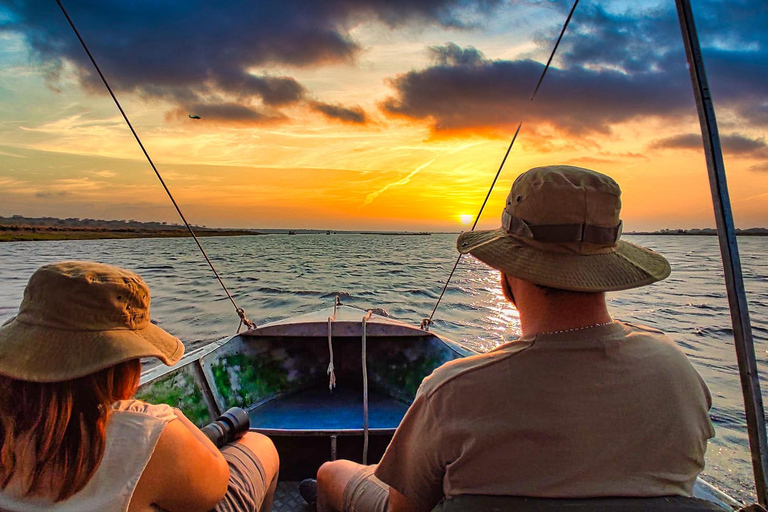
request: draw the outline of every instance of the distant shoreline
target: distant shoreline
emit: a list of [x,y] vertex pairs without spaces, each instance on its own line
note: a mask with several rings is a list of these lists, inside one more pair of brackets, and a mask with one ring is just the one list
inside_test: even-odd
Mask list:
[[[8,217],[0,216],[0,242],[67,240],[166,238],[186,237],[190,234],[183,225],[160,222],[142,222],[134,220],[107,220],[71,218],[64,219],[49,217],[26,217],[19,215]],[[355,230],[303,229],[244,229],[210,228],[193,224],[192,228],[197,236],[203,237],[220,236],[293,235],[351,235],[416,236],[426,236],[434,234],[458,234],[458,232],[431,232]],[[692,229],[665,229],[657,231],[637,231],[625,232],[624,235],[657,236],[717,236],[717,231],[712,228],[696,228]],[[768,228],[755,227],[747,229],[736,229],[736,236],[768,236]]]
[[[47,229],[43,226],[32,229],[20,229],[8,230],[8,226],[0,226],[0,243],[8,242],[82,240],[117,239],[177,238],[190,236],[187,230],[132,230],[74,229],[61,228]],[[222,230],[206,229],[204,230],[195,230],[195,234],[199,237],[277,235],[288,235],[288,230],[272,231],[268,233],[245,230]],[[711,233],[687,232],[682,233],[668,232],[628,232],[623,235],[635,236],[717,236],[716,232]],[[433,233],[395,232],[370,232],[342,231],[333,234],[350,234],[388,236],[427,236]],[[768,232],[738,232],[737,237],[757,237],[768,236]],[[300,232],[295,234],[314,235],[320,235],[325,233],[317,232]]]
[[[664,236],[718,236],[717,231],[713,229],[711,230],[679,230],[669,231],[665,230],[652,232],[646,231],[625,232],[623,235],[641,235]],[[759,236],[768,236],[768,229],[762,228],[751,228],[753,229],[746,230],[736,229],[736,236]]]
[[[108,229],[66,228],[45,226],[27,227],[0,225],[0,242],[75,240],[121,239],[164,238],[190,237],[188,230],[176,229],[122,229],[112,230]],[[325,235],[326,231],[306,231],[292,232],[288,230],[270,230],[266,232],[245,230],[207,229],[193,228],[197,237],[286,235],[290,234],[305,235]],[[351,231],[334,231],[333,234],[350,234],[388,236],[427,236],[433,234],[426,232],[373,232]]]
[[[190,237],[188,230],[136,230],[132,229],[118,230],[96,229],[49,228],[43,227],[25,228],[8,229],[8,226],[0,226],[0,242],[75,240],[120,239],[164,238]],[[260,232],[240,230],[196,230],[195,234],[199,237],[224,236],[249,236],[260,235]]]

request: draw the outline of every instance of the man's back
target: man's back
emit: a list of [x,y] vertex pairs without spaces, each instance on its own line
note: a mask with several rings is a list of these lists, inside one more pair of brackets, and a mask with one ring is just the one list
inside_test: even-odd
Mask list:
[[703,469],[706,440],[714,435],[708,414],[711,401],[707,388],[683,353],[662,332],[619,322],[582,330],[540,335],[505,344],[489,354],[447,363],[426,379],[375,474],[406,495],[431,503],[436,497],[470,494],[565,497],[690,495],[697,474]]

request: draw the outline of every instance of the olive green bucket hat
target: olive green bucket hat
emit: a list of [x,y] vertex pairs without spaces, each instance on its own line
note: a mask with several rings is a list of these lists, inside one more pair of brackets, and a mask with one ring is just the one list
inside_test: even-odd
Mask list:
[[596,292],[623,290],[642,286],[665,279],[672,272],[668,261],[661,255],[651,250],[620,239],[622,231],[620,188],[612,178],[592,170],[565,165],[534,168],[520,175],[513,184],[502,215],[502,227],[494,230],[461,233],[457,241],[457,248],[463,254],[469,253],[490,266],[512,276],[540,285],[571,291]]
[[46,265],[35,271],[29,280],[17,315],[0,327],[0,374],[14,379],[38,382],[56,382],[78,378],[132,359],[155,356],[168,366],[179,361],[184,352],[184,345],[176,338],[150,322],[150,295],[148,286],[139,276],[129,271],[99,263],[70,261]]

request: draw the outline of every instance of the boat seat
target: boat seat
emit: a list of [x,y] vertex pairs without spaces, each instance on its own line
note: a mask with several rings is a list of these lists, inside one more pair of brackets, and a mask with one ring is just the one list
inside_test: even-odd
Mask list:
[[539,512],[570,511],[579,512],[583,511],[606,512],[641,512],[670,511],[703,512],[712,511],[723,512],[724,509],[712,502],[700,499],[677,496],[645,498],[623,498],[619,497],[570,499],[566,498],[540,498],[505,496],[475,495],[461,495],[442,501],[432,512],[507,512]]

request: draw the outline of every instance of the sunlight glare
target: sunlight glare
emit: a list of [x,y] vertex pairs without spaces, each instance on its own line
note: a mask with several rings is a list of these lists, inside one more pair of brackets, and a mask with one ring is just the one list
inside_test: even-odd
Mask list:
[[465,214],[460,214],[459,217],[460,220],[463,225],[469,225],[473,222],[474,218],[474,216],[473,215]]

